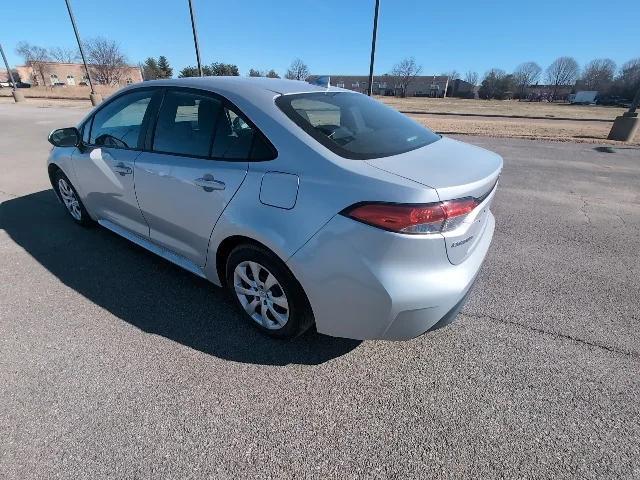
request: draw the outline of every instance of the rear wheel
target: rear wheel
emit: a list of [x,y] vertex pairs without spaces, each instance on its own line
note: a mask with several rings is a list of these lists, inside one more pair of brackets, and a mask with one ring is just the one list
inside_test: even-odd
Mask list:
[[306,331],[313,322],[313,318],[309,304],[302,288],[293,275],[283,263],[269,251],[256,245],[244,244],[235,248],[228,257],[226,272],[227,286],[232,296],[236,298],[246,317],[259,329],[270,336],[287,338],[296,336]]
[[80,199],[79,195],[65,174],[60,169],[54,174],[53,183],[55,190],[59,198],[65,206],[67,211],[75,222],[83,226],[88,226],[93,225],[93,223]]

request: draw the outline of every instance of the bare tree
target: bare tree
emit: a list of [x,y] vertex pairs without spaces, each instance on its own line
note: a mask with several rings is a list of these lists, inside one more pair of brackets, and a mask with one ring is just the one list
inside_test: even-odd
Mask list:
[[305,80],[310,75],[310,71],[308,67],[300,58],[294,60],[285,74],[285,78],[295,80]]
[[121,81],[127,66],[126,58],[120,49],[119,45],[114,41],[99,37],[90,40],[85,44],[88,60],[93,79],[98,83],[108,85],[118,85]]
[[624,63],[620,69],[620,73],[618,77],[620,79],[627,81],[632,84],[636,83],[640,83],[640,57],[629,60]]
[[577,62],[574,58],[565,56],[557,58],[546,70],[547,82],[553,87],[552,94],[552,100],[556,98],[559,87],[564,86],[573,85],[575,82],[579,74],[579,66]]
[[640,57],[625,62],[620,69],[619,75],[617,77],[614,85],[616,94],[618,94],[628,98],[632,98],[637,90],[640,86]]
[[27,42],[21,41],[16,48],[16,53],[21,56],[22,56],[26,65],[31,67],[34,73],[33,79],[36,84],[39,83],[38,76],[39,75],[42,81],[42,85],[46,85],[45,74],[47,70],[46,63],[50,61],[49,55],[46,49],[40,46],[32,45]]
[[409,86],[422,71],[422,66],[417,65],[414,57],[404,59],[393,67],[391,74],[395,79],[400,89],[402,98],[406,97],[407,90]]
[[519,97],[522,98],[526,97],[527,89],[528,87],[537,83],[541,75],[542,69],[536,62],[526,62],[519,65],[513,73],[515,82]]
[[72,49],[60,47],[53,47],[49,49],[49,54],[56,62],[67,63],[73,63],[79,60],[80,57],[78,49]]
[[446,77],[446,82],[445,86],[446,90],[444,95],[445,97],[450,95],[451,91],[454,87],[454,81],[460,78],[459,72],[454,69],[443,73],[440,75]]
[[586,65],[582,77],[585,88],[597,91],[604,91],[608,89],[613,82],[616,69],[616,63],[610,59],[606,58],[604,59],[597,59],[593,60]]
[[449,78],[449,81],[454,81],[452,80],[460,79],[461,77],[459,73],[459,72],[454,69],[454,70],[449,71],[447,72],[443,72],[441,75]]
[[465,81],[475,86],[478,84],[479,76],[477,72],[473,71],[468,71],[465,75]]

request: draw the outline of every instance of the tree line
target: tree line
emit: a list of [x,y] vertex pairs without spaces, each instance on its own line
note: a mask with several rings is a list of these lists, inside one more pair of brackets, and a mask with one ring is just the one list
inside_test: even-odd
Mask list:
[[[556,59],[544,70],[534,61],[522,63],[511,74],[499,68],[493,68],[485,73],[479,86],[478,95],[484,99],[527,98],[530,94],[530,88],[544,82],[550,100],[556,99],[566,87],[577,88],[584,90],[598,91],[602,95],[616,95],[632,99],[640,84],[640,58],[635,58],[626,62],[618,69],[614,61],[606,58],[592,60],[582,69],[573,57],[563,56]],[[422,71],[422,66],[417,64],[413,57],[408,57],[396,64],[388,75],[394,79],[401,96],[405,96],[409,86]],[[470,70],[463,77],[455,70],[441,73],[451,81],[462,79],[474,86],[478,86],[479,74]]]
[[[545,82],[549,100],[557,99],[567,87],[598,91],[601,95],[606,94],[632,98],[640,83],[640,57],[627,61],[619,69],[614,61],[608,58],[593,59],[581,69],[574,57],[562,56],[554,60],[545,70],[538,64],[532,61],[521,63],[511,74],[499,68],[492,68],[484,74],[479,86],[478,95],[486,99],[525,98],[529,95],[531,87]],[[97,83],[111,85],[120,84],[128,63],[117,42],[100,37],[86,40],[83,44],[92,79]],[[34,71],[37,83],[46,84],[47,62],[75,63],[80,60],[79,50],[60,47],[46,48],[20,41],[15,50]],[[386,76],[393,78],[401,96],[405,96],[409,86],[422,72],[422,68],[412,56],[399,61]],[[167,58],[161,55],[157,58],[149,57],[139,65],[144,80],[172,78],[173,70]],[[202,66],[204,76],[240,76],[239,67],[232,63],[215,62]],[[295,58],[283,76],[288,79],[305,80],[310,76],[310,69],[301,59]],[[265,70],[250,68],[247,76],[256,77],[281,78],[274,69]],[[180,70],[178,78],[199,76],[198,67],[188,66]],[[464,80],[474,86],[478,86],[479,76],[477,72],[469,71],[464,75]],[[463,77],[455,70],[442,73],[451,82]]]
[[[215,62],[209,65],[202,65],[203,76],[240,76],[238,65],[218,62]],[[291,64],[284,76],[285,79],[304,80],[311,74],[309,68],[301,59],[297,58]],[[247,76],[254,77],[281,78],[279,74],[274,69],[262,70],[250,68]],[[197,66],[187,66],[180,71],[178,76],[179,78],[199,76],[199,72]]]
[[[120,48],[117,42],[100,37],[82,42],[92,80],[99,84],[116,85],[122,83],[124,72],[129,65],[126,57]],[[16,46],[16,53],[22,57],[25,64],[33,69],[35,79],[27,79],[37,83],[48,84],[45,76],[49,74],[47,64],[51,62],[70,63],[77,63],[82,59],[78,48],[53,47],[47,48],[22,41]],[[173,77],[173,70],[166,56],[161,55],[157,58],[149,57],[142,63],[138,65],[144,80],[153,80]],[[203,76],[240,76],[238,65],[221,62],[215,62],[202,66]],[[307,65],[300,59],[295,59],[283,77],[289,79],[304,80],[309,76],[310,71]],[[273,69],[262,71],[258,69],[250,68],[247,76],[256,77],[280,78],[279,74]],[[199,76],[199,69],[195,66],[187,66],[179,71],[178,78]],[[17,70],[11,69],[16,81],[20,80]]]
[[478,92],[480,97],[488,99],[521,98],[527,98],[530,94],[530,88],[544,82],[549,101],[559,98],[566,87],[583,90],[598,91],[600,95],[615,95],[632,99],[640,83],[640,57],[625,62],[618,70],[616,63],[612,60],[607,58],[595,59],[589,62],[581,69],[578,63],[573,57],[565,56],[556,58],[544,71],[536,62],[525,62],[518,66],[512,73],[508,73],[501,69],[497,68],[490,69],[484,76]]

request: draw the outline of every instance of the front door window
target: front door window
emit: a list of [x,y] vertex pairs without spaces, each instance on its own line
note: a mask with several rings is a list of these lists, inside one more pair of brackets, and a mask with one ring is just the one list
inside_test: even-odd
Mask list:
[[144,117],[152,96],[154,92],[147,90],[142,90],[119,97],[103,108],[95,115],[90,137],[90,143],[97,146],[134,149],[138,148],[138,144]]

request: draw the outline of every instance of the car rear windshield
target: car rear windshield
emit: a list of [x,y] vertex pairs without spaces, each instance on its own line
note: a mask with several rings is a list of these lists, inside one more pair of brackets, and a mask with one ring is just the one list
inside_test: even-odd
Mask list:
[[420,148],[439,140],[440,136],[392,108],[361,94],[346,92],[313,92],[300,94],[282,95],[276,99],[277,106],[294,122],[320,143],[342,157],[362,160],[396,155]]

